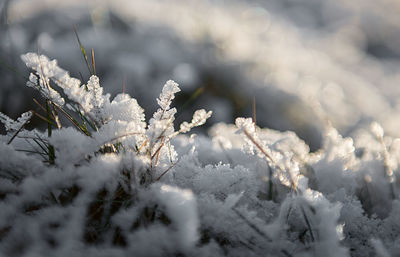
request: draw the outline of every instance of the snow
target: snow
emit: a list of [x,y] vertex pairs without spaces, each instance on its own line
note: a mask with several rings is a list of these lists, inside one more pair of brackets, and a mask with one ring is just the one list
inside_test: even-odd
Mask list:
[[197,215],[197,206],[195,198],[191,190],[184,190],[176,187],[172,187],[168,185],[161,185],[158,191],[158,197],[160,202],[166,205],[166,213],[170,216],[178,231],[178,238],[175,239],[181,246],[183,250],[187,250],[195,246],[198,240],[198,231],[199,223]]

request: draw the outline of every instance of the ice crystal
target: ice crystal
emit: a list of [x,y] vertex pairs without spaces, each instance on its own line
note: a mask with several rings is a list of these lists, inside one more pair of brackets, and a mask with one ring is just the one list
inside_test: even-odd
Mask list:
[[180,129],[178,132],[182,133],[186,133],[190,131],[192,128],[203,125],[206,121],[207,119],[211,117],[212,113],[212,111],[208,111],[208,112],[203,109],[201,109],[194,112],[192,120],[190,123],[186,122],[184,122],[180,125]]
[[157,100],[158,105],[159,105],[162,110],[166,111],[169,109],[173,99],[175,98],[175,95],[176,93],[181,91],[177,83],[171,80],[170,80],[168,81],[167,81],[162,90],[162,92]]
[[22,128],[31,118],[33,114],[32,110],[27,112],[23,113],[16,121],[12,119],[6,115],[0,112],[0,122],[4,125],[7,132],[14,132]]

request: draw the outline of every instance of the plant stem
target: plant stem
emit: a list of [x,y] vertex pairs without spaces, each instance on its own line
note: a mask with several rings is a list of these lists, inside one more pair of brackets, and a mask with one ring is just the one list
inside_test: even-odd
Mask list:
[[[51,144],[48,144],[48,150],[49,162],[50,164],[54,164],[55,157],[55,153],[54,148]],[[50,106],[49,101],[46,101],[46,105],[47,119],[50,121],[52,117],[51,116]],[[52,124],[49,122],[47,123],[48,127],[48,137],[50,138],[52,134]]]

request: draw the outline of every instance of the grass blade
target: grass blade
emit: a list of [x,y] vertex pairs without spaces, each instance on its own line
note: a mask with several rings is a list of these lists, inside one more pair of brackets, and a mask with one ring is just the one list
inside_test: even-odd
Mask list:
[[81,51],[86,64],[89,72],[89,74],[94,75],[94,72],[91,70],[88,59],[86,52],[80,40],[76,27],[74,27],[74,31],[79,45]]
[[93,75],[96,75],[95,60],[94,53],[94,49],[92,48],[91,50],[92,64]]

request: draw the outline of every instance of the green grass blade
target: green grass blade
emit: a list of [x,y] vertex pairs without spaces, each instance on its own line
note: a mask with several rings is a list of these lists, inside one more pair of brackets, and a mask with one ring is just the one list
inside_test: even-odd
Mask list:
[[87,55],[85,50],[80,40],[76,27],[74,27],[74,31],[79,45],[81,51],[86,64],[89,72],[89,74],[94,75],[94,72],[91,70]]

